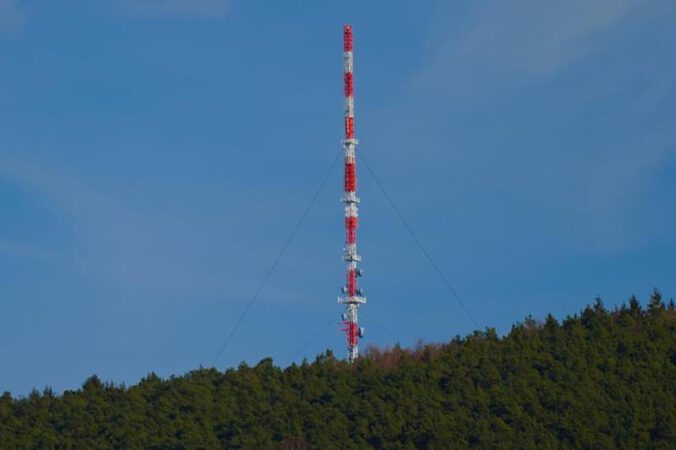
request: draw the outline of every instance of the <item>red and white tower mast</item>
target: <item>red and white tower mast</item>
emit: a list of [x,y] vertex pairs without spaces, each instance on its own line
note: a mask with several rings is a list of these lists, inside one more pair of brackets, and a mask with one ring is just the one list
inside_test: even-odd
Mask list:
[[346,263],[346,286],[342,287],[343,296],[338,298],[338,302],[346,305],[346,309],[342,316],[344,328],[347,336],[348,361],[353,362],[358,356],[358,342],[364,333],[364,329],[358,326],[358,307],[367,301],[358,287],[357,280],[363,273],[357,266],[361,259],[357,252],[358,205],[359,201],[356,192],[357,182],[355,153],[358,141],[355,137],[354,114],[353,46],[353,34],[351,25],[343,26],[344,88],[345,103],[344,136],[343,142],[344,152],[344,195],[342,200],[345,205],[345,218],[346,240],[343,257]]

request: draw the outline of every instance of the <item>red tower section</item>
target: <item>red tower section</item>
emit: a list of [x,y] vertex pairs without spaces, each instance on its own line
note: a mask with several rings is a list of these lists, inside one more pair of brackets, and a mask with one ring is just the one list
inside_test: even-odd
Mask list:
[[344,180],[344,190],[346,242],[344,252],[344,259],[346,263],[346,284],[343,288],[344,296],[339,298],[339,302],[346,305],[346,309],[343,315],[344,330],[347,336],[348,360],[352,363],[358,356],[358,342],[363,333],[363,328],[358,327],[358,309],[359,305],[367,302],[358,286],[358,278],[362,272],[356,267],[361,258],[357,253],[358,202],[357,192],[356,149],[358,142],[355,135],[354,100],[353,49],[353,33],[350,25],[345,25],[343,30],[344,84],[345,107],[344,130],[343,144],[345,153]]

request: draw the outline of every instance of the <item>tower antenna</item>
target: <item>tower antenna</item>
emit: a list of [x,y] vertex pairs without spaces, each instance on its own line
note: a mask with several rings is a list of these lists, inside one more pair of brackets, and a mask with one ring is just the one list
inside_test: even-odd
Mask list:
[[356,149],[358,141],[355,137],[354,114],[353,46],[353,34],[351,25],[343,25],[344,90],[345,102],[344,135],[342,142],[344,149],[344,194],[342,201],[345,205],[345,220],[346,242],[343,254],[343,258],[346,263],[346,286],[342,287],[343,296],[338,298],[338,302],[345,305],[345,311],[342,315],[343,330],[347,337],[348,362],[353,363],[358,357],[358,341],[364,334],[364,328],[358,327],[358,309],[360,305],[366,303],[366,299],[358,285],[357,280],[363,273],[357,266],[361,259],[357,252],[358,205],[359,201],[356,192],[357,185],[356,162]]

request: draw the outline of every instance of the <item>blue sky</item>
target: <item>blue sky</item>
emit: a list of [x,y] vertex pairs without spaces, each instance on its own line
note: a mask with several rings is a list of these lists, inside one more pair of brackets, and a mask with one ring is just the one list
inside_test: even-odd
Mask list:
[[[644,299],[655,286],[671,298],[676,291],[676,59],[676,10],[674,2],[626,0],[415,2],[183,0],[62,1],[0,0],[0,389],[24,395],[34,387],[75,388],[91,373],[116,382],[134,383],[152,370],[164,377],[209,365],[292,229],[340,147],[342,115],[342,23],[354,24],[357,126],[360,148],[481,327],[494,327],[502,334],[524,316],[571,315],[600,295],[612,306],[635,294]],[[282,366],[329,348],[344,356],[343,337],[335,326],[316,336],[341,310],[335,300],[343,280],[341,178],[338,167],[273,276],[217,364],[221,368],[270,356]],[[363,344],[446,340],[475,328],[437,278],[364,169],[360,171],[362,284],[369,298],[361,318],[368,332]]]

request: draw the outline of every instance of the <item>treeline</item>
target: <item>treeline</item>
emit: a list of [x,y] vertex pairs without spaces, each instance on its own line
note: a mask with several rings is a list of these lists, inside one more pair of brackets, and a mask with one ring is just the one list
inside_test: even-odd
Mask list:
[[540,322],[530,318],[514,326],[509,334],[500,338],[494,330],[478,331],[445,344],[420,345],[415,348],[372,349],[351,367],[327,351],[312,362],[280,369],[268,358],[251,368],[245,364],[223,372],[208,368],[163,380],[152,374],[130,388],[102,382],[94,375],[79,389],[56,395],[49,389],[16,399],[6,392],[0,399],[0,447],[9,449],[50,448],[87,449],[108,448],[141,449],[359,449],[546,448],[676,448],[676,312],[672,300],[666,304],[656,290],[644,308],[632,297],[627,304],[608,312],[599,298],[580,313],[559,322],[550,315]]

